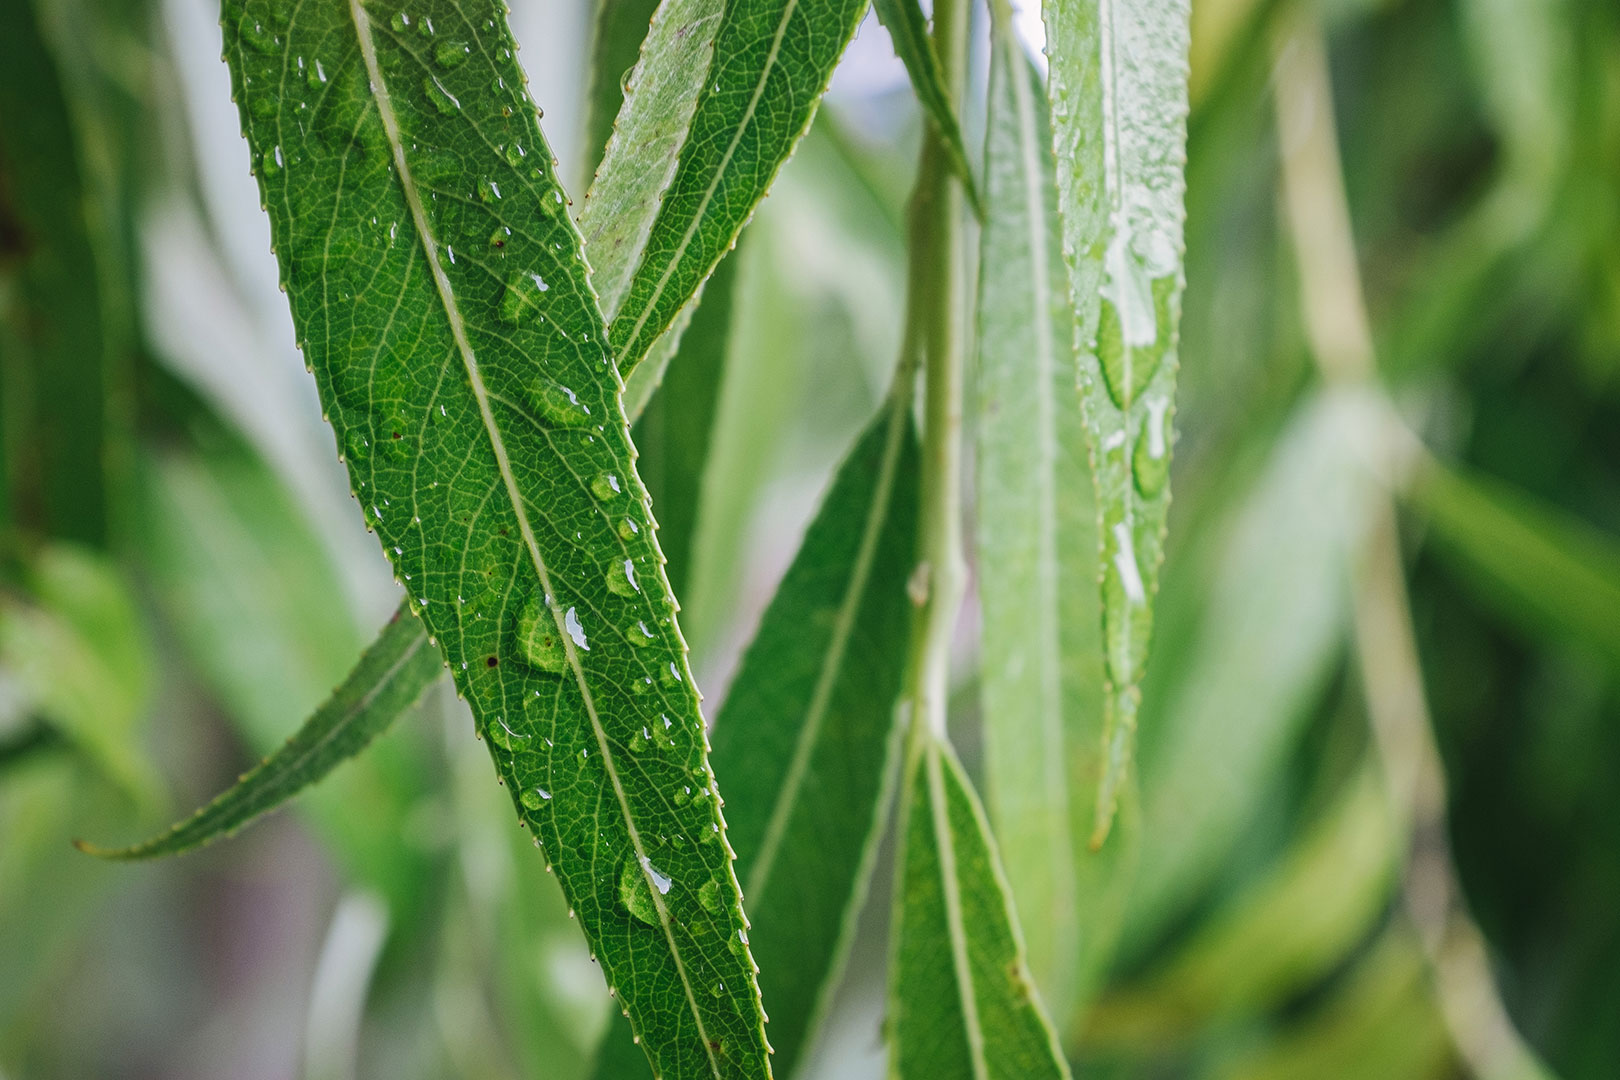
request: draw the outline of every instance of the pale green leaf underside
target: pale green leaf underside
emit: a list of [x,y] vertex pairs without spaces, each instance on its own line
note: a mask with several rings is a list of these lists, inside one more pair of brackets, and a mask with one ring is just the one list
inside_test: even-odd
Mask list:
[[982,217],[983,208],[968,159],[964,138],[941,73],[939,60],[928,29],[927,20],[917,0],[874,0],[873,7],[891,37],[897,54],[907,69],[916,95],[928,118],[940,135],[953,170],[962,182],[969,202]]
[[236,784],[187,819],[148,841],[114,850],[80,842],[80,849],[105,858],[135,860],[185,852],[230,834],[283,803],[368,746],[402,712],[409,708],[442,670],[443,662],[438,650],[430,646],[418,620],[397,612],[345,681],[284,746],[246,774]]
[[[894,704],[900,688],[911,611],[904,585],[915,550],[919,457],[906,403],[898,394],[869,427],[841,466],[764,618],[717,720],[713,761],[729,781],[730,833],[750,906],[752,951],[762,961],[761,984],[775,1016],[770,1029],[777,1075],[792,1076],[838,977],[875,854],[874,845],[893,777]],[[626,1039],[610,1036],[596,1071],[601,1080],[625,1080],[633,1063]]]
[[621,388],[572,222],[497,2],[290,6],[261,0],[226,7],[226,50],[301,342],[345,454],[356,496],[471,707],[523,822],[535,831],[604,971],[662,1077],[764,1077],[768,1072],[762,1015],[698,706],[618,395]]
[[900,841],[888,1025],[892,1049],[892,1072],[902,1080],[1034,1080],[1069,1077],[1069,1069],[1036,995],[986,818],[950,747],[926,735],[909,762],[902,798]]
[[1188,29],[1188,0],[1044,0],[1050,64],[1049,90],[1064,250],[1076,307],[1076,331],[1099,512],[1105,660],[1108,680],[1104,772],[1097,792],[1093,847],[1105,840],[1133,747],[1142,668],[1147,657],[1169,499],[1168,478],[1183,257]]
[[[632,370],[730,248],[810,122],[833,71],[866,8],[866,0],[735,0],[728,4],[713,43],[713,58],[673,175],[665,189],[629,285],[612,321],[611,338],[621,369]],[[636,110],[637,92],[627,101],[626,112]],[[652,46],[651,35],[643,52],[644,64]]]
[[998,845],[1030,948],[1030,963],[1045,1001],[1056,1017],[1067,1017],[1076,996],[1083,930],[1088,949],[1099,935],[1096,904],[1082,897],[1081,867],[1091,870],[1100,857],[1087,850],[1092,808],[1082,794],[1095,790],[1100,778],[1103,686],[1099,600],[1096,591],[1097,525],[1074,356],[1073,316],[1059,235],[1046,99],[1039,75],[1015,36],[1004,5],[994,5],[984,176],[987,211],[981,234],[976,411],[977,560],[984,654],[981,677],[988,794]]

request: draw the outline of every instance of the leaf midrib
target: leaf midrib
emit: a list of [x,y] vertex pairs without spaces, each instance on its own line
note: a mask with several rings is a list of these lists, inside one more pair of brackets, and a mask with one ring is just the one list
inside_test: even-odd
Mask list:
[[517,484],[503,438],[494,417],[487,390],[448,276],[437,259],[437,244],[405,155],[404,141],[378,61],[368,15],[358,0],[350,0],[349,6],[370,88],[391,150],[404,195],[457,348],[461,356],[505,488],[552,615],[568,663],[580,691],[606,773],[612,785],[636,857],[655,907],[690,1009],[699,1032],[713,1075],[719,1080],[721,1071],[671,925],[671,916],[649,873],[649,856],[634,819],[574,643],[555,602],[549,572],[542,557]]
[[701,224],[744,133],[751,123],[769,78],[774,70],[789,20],[798,7],[797,0],[790,0],[785,6],[772,40],[772,45],[749,102],[740,120],[734,127],[731,139],[708,185],[699,201],[691,221],[668,261],[653,291],[625,340],[628,345],[636,342]]
[[929,802],[930,823],[935,835],[948,934],[971,1064],[975,1080],[988,1080],[985,1040],[967,948],[966,929],[963,916],[954,840],[947,806],[941,757],[946,750],[931,738],[925,752],[925,780]]
[[1045,653],[1042,669],[1042,729],[1045,743],[1044,774],[1050,804],[1058,807],[1049,857],[1056,872],[1058,910],[1074,911],[1075,885],[1072,869],[1072,842],[1068,788],[1064,778],[1065,751],[1063,733],[1064,707],[1061,682],[1061,648],[1057,605],[1061,597],[1056,538],[1057,527],[1056,498],[1057,439],[1056,404],[1052,390],[1057,365],[1051,330],[1050,254],[1044,220],[1045,196],[1041,185],[1045,174],[1039,154],[1038,125],[1023,50],[1009,28],[1003,36],[1007,53],[1006,69],[1015,101],[1023,175],[1031,269],[1033,321],[1036,331],[1036,415],[1038,432],[1037,513],[1039,519],[1037,569],[1042,601],[1037,612],[1042,625],[1037,636]]

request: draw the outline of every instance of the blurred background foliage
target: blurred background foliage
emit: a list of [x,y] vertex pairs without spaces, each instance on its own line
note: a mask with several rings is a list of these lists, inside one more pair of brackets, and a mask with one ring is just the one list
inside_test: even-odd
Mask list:
[[[1377,511],[1354,441],[1363,400],[1317,376],[1296,267],[1312,250],[1282,209],[1276,65],[1283,33],[1306,7],[1324,24],[1349,213],[1383,386],[1426,447],[1396,494],[1418,654],[1449,789],[1449,843],[1509,1014],[1552,1071],[1568,1080],[1620,1076],[1620,359],[1620,7],[1596,0],[1195,0],[1186,303],[1171,544],[1141,722],[1142,837],[1118,948],[1090,1010],[1062,1020],[1068,1049],[1087,1076],[1438,1079],[1466,1075],[1398,890],[1405,829],[1372,762],[1346,575]],[[207,0],[3,0],[0,5],[0,1077],[583,1077],[608,1014],[601,978],[494,783],[463,706],[441,685],[369,752],[241,839],[155,865],[108,866],[74,852],[70,840],[129,841],[203,800],[290,733],[347,669],[398,595],[354,508],[290,331]],[[711,713],[837,458],[875,406],[899,342],[901,214],[920,118],[885,34],[869,20],[839,72],[826,109],[745,235],[703,484],[658,514],[686,532],[682,619]],[[564,176],[585,165],[587,0],[514,0],[513,22]],[[875,897],[809,1075],[881,1077],[882,895]],[[973,765],[973,693],[962,694],[960,745]]]

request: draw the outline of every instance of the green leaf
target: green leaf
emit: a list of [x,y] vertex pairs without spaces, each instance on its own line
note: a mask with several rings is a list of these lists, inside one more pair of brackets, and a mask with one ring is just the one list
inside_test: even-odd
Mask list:
[[1147,659],[1168,507],[1177,339],[1182,287],[1188,32],[1188,0],[1148,0],[1120,11],[1114,0],[1045,0],[1054,145],[1064,245],[1076,307],[1076,330],[1100,519],[1104,643],[1106,662],[1105,767],[1097,793],[1091,844],[1099,848],[1108,834],[1120,785],[1129,767],[1135,737],[1141,673]]
[[888,1023],[893,1047],[891,1074],[907,1080],[1029,1080],[1069,1076],[1069,1069],[1037,998],[986,818],[952,750],[941,740],[923,733],[908,757],[898,835],[901,843],[896,882]]
[[[768,1076],[763,1018],[698,704],[618,395],[621,386],[573,227],[498,3],[297,7],[258,0],[226,10],[226,50],[302,345],[344,452],[356,495],[470,707],[521,818],[541,843],[606,976],[660,1076],[671,1079]],[[651,924],[623,900],[627,863],[650,899]]]
[[[775,1072],[791,1076],[813,1036],[843,965],[875,856],[876,841],[894,779],[895,701],[901,685],[911,609],[903,585],[915,555],[918,458],[907,393],[897,391],[842,464],[763,620],[717,719],[713,766],[728,779],[731,837],[749,904],[753,953],[762,962],[761,987],[775,1014],[771,1027]],[[634,1063],[627,1038],[608,1039],[596,1075],[623,1080]]]
[[981,679],[988,799],[999,848],[1026,935],[1036,982],[1054,1017],[1068,1017],[1078,997],[1082,951],[1095,971],[1111,937],[1102,902],[1119,877],[1110,863],[1119,844],[1098,855],[1085,844],[1092,809],[1079,794],[1094,791],[1100,781],[1103,685],[1100,604],[1096,589],[1097,523],[1075,365],[1072,306],[1061,251],[1046,100],[1040,77],[1012,30],[1006,4],[993,4],[985,172],[987,213],[981,233],[976,401],[977,555],[983,650]]
[[928,30],[927,20],[917,0],[873,0],[873,8],[889,33],[897,54],[907,69],[915,93],[929,120],[935,127],[947,152],[951,167],[962,182],[965,194],[977,213],[982,217],[983,208],[973,176],[960,126],[943,79],[937,54]]
[[1531,634],[1571,640],[1604,657],[1611,665],[1620,665],[1620,628],[1615,617],[1620,608],[1620,540],[1522,491],[1483,475],[1451,470],[1430,461],[1422,470],[1411,494],[1417,505],[1427,512],[1436,549],[1488,603]]
[[866,0],[831,0],[810,4],[789,0],[732,0],[712,44],[715,59],[696,107],[674,174],[663,195],[621,306],[605,305],[611,314],[611,338],[621,370],[632,370],[730,248],[810,122],[836,64],[866,9]]
[[[658,0],[597,0],[592,28],[589,78],[585,108],[584,133],[586,154],[585,177],[591,177],[600,164],[625,97],[624,85],[638,58],[652,19],[659,6]],[[588,181],[578,187],[589,188]]]
[[[592,284],[600,299],[602,311],[611,323],[619,313],[676,169],[682,148],[686,144],[711,63],[725,5],[723,0],[669,0],[657,6],[640,46],[642,58],[624,75],[623,99],[594,180],[586,196],[579,220],[591,265]],[[652,342],[649,336],[646,347],[634,354],[619,349],[617,357],[621,375],[628,378]],[[674,306],[680,308],[695,292],[696,282]],[[639,318],[642,307],[633,308]]]
[[1288,426],[1275,438],[1268,462],[1232,513],[1211,578],[1210,597],[1182,674],[1164,693],[1156,753],[1142,763],[1144,834],[1138,880],[1131,900],[1127,936],[1141,941],[1184,914],[1225,863],[1318,702],[1342,652],[1349,615],[1347,567],[1355,564],[1378,492],[1363,464],[1367,433],[1378,414],[1373,401],[1343,389],[1307,397]]
[[665,572],[675,593],[684,595],[691,567],[697,515],[731,335],[738,259],[723,260],[695,303],[689,328],[682,334],[667,377],[634,426],[632,434],[639,453],[639,470],[658,514],[660,546],[666,559]]
[[110,859],[137,860],[185,852],[231,834],[289,799],[368,746],[402,712],[411,707],[442,670],[442,657],[429,645],[418,621],[397,612],[345,681],[282,748],[240,778],[236,784],[187,819],[145,842],[115,850],[80,842],[77,846],[87,853]]

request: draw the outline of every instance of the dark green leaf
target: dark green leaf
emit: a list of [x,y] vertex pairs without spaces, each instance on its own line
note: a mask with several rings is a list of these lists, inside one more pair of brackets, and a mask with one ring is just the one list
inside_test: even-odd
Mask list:
[[1110,0],[1046,0],[1052,118],[1064,246],[1076,308],[1076,331],[1101,526],[1101,567],[1106,674],[1105,767],[1097,793],[1091,843],[1099,847],[1107,835],[1134,746],[1141,673],[1147,659],[1168,507],[1177,339],[1182,288],[1188,31],[1188,0],[1149,0],[1122,11]]
[[409,708],[442,670],[442,657],[428,644],[418,621],[397,612],[345,681],[282,748],[240,778],[239,782],[187,819],[154,838],[126,848],[108,849],[81,842],[78,846],[87,853],[111,859],[136,860],[181,853],[230,834],[289,799],[368,746],[402,712]]
[[656,1072],[667,1079],[767,1075],[763,1019],[697,700],[618,395],[621,386],[573,227],[498,3],[297,7],[265,1],[227,6],[226,50],[301,340],[347,461],[356,495],[470,707],[523,822],[534,830]]
[[[761,986],[775,1017],[770,1028],[777,1074],[792,1075],[827,1005],[827,997],[841,970],[875,855],[876,839],[893,776],[894,705],[900,686],[911,609],[903,587],[915,551],[918,459],[906,394],[896,393],[845,460],[768,609],[717,720],[713,761],[728,780],[731,837],[750,906],[753,952],[762,961]],[[634,1063],[626,1039],[609,1037],[596,1075],[623,1080]]]

